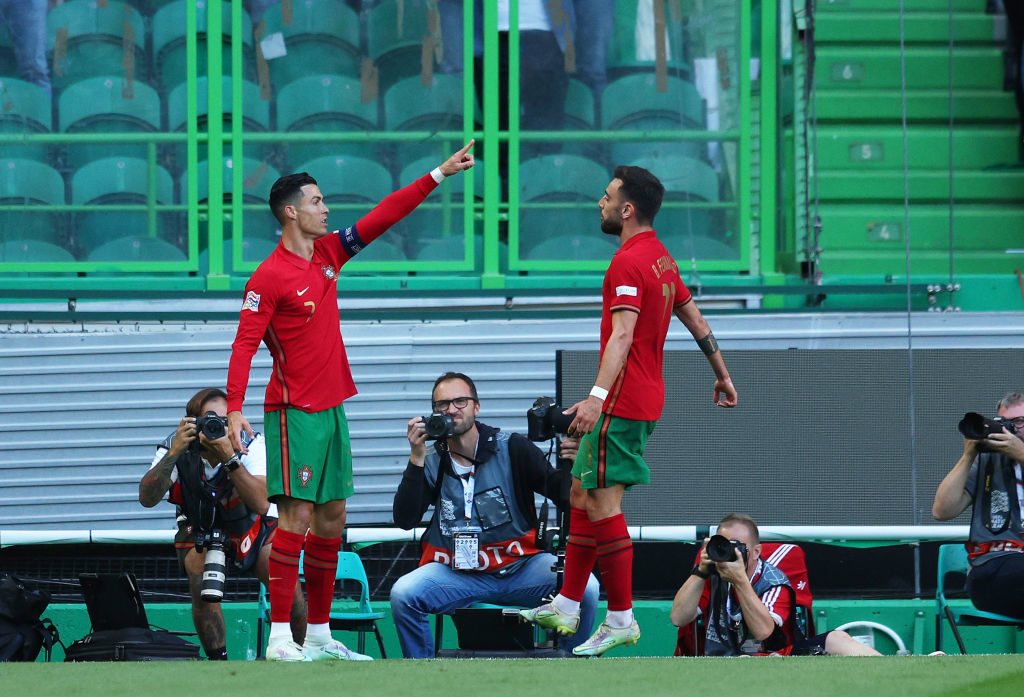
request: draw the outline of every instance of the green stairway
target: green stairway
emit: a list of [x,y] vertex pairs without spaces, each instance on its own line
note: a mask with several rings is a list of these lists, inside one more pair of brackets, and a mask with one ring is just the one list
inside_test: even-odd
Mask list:
[[[818,0],[816,16],[814,77],[818,126],[814,143],[817,160],[817,190],[822,223],[819,270],[824,279],[855,276],[877,279],[906,276],[906,244],[909,237],[911,276],[919,282],[972,274],[1006,275],[1024,266],[1024,167],[1018,163],[1018,119],[1012,93],[1003,91],[1002,18],[986,14],[983,0],[905,0],[904,23],[907,125],[906,150],[908,177],[904,178],[899,4],[896,0]],[[905,185],[909,199],[909,224],[904,212]]]

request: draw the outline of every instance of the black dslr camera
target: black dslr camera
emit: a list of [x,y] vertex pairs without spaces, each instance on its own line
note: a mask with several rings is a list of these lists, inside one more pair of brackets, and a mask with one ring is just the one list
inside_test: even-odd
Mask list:
[[723,536],[716,534],[709,538],[706,549],[709,558],[714,562],[726,562],[735,561],[735,552],[739,550],[745,566],[748,561],[748,548],[745,544],[736,540],[730,540]]
[[[1016,428],[1013,420],[1004,420],[1000,418],[990,419],[978,413],[970,412],[965,414],[963,418],[958,425],[958,430],[965,438],[973,440],[982,440],[991,435],[1002,433],[1004,427],[1010,434],[1016,434]],[[985,446],[980,446],[980,450],[986,450]]]
[[[202,416],[196,418],[196,422],[197,435],[202,434],[211,440],[216,440],[226,436],[228,423],[226,417],[222,417],[211,411],[208,411]],[[200,442],[198,437],[190,443],[192,448],[197,451],[200,447]]]
[[536,399],[532,407],[527,413],[528,437],[531,441],[538,442],[550,440],[558,434],[566,434],[576,414],[563,415],[563,408],[557,405],[553,398],[544,396]]
[[421,419],[424,424],[428,440],[436,440],[452,438],[455,436],[455,424],[452,416],[438,412],[434,412],[429,416],[422,416]]

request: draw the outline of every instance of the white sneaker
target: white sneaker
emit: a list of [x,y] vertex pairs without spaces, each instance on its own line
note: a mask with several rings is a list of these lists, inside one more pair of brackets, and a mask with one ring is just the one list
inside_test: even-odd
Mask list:
[[302,652],[306,656],[306,660],[314,661],[329,660],[372,661],[372,657],[358,653],[349,649],[342,642],[332,639],[324,643],[312,641],[308,637],[302,648]]
[[303,648],[289,638],[279,638],[269,640],[266,655],[266,661],[293,662],[309,662],[311,659],[304,653]]
[[635,645],[641,636],[637,622],[634,620],[630,626],[625,628],[614,628],[603,621],[595,633],[586,641],[573,649],[573,653],[578,656],[599,656],[611,649],[621,645]]

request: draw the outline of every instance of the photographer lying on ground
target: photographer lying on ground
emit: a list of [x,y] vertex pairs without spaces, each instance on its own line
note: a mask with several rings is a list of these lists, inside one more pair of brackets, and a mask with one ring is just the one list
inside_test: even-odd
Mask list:
[[[973,504],[967,549],[970,563],[966,586],[971,602],[981,610],[1024,619],[1024,499],[1022,469],[1024,452],[1024,393],[1010,392],[997,403],[998,420],[987,420],[977,414],[967,414],[959,426],[964,438],[964,453],[938,487],[933,505],[933,516],[938,520],[948,520],[956,517]],[[979,486],[979,480],[989,484]]]
[[[169,491],[168,500],[177,505],[178,530],[175,536],[175,546],[179,560],[189,580],[194,624],[204,651],[210,660],[227,660],[225,625],[220,603],[223,592],[223,580],[203,583],[204,566],[211,561],[211,571],[231,571],[255,574],[265,585],[268,581],[268,559],[277,521],[277,509],[267,500],[265,444],[260,433],[247,444],[249,452],[243,456],[233,450],[226,432],[227,399],[224,392],[216,388],[207,388],[195,393],[186,406],[186,415],[179,424],[177,430],[158,446],[152,465],[139,484],[139,502],[146,507],[155,506]],[[306,628],[306,611],[301,590],[297,584],[291,614],[291,627],[297,643],[302,644]],[[228,560],[217,565],[220,548]]]
[[[403,653],[406,658],[434,657],[434,642],[427,616],[469,606],[476,602],[532,606],[556,591],[555,556],[539,550],[536,539],[538,522],[533,495],[539,494],[567,507],[558,492],[568,493],[569,469],[552,468],[542,452],[523,435],[505,432],[476,421],[481,406],[473,380],[461,373],[447,372],[436,380],[432,395],[433,415],[426,420],[416,416],[407,423],[411,456],[393,503],[394,522],[406,531],[418,525],[431,504],[435,510],[423,537],[420,567],[398,579],[391,591],[391,606]],[[574,636],[560,643],[560,649],[569,650],[588,636],[596,611],[599,584],[591,575],[582,604],[582,615]],[[575,457],[578,439],[565,440],[559,455],[568,459]],[[428,435],[436,440],[428,453]]]
[[761,546],[758,527],[751,517],[741,514],[730,514],[720,522],[716,536],[706,540],[697,565],[675,596],[670,615],[673,625],[683,628],[703,614],[702,636],[696,637],[698,646],[703,645],[703,656],[765,655],[880,655],[877,651],[857,641],[844,631],[835,630],[809,638],[803,637],[797,629],[795,591],[786,575],[761,557]]

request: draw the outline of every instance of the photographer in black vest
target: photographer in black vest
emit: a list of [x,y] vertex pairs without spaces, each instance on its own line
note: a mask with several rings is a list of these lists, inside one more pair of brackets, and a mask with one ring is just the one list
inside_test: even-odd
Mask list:
[[[247,444],[248,454],[234,452],[226,431],[227,398],[219,388],[206,388],[196,393],[186,405],[186,414],[174,432],[158,445],[153,462],[139,484],[139,502],[146,507],[156,506],[166,494],[169,501],[177,506],[178,530],[174,538],[179,561],[189,580],[193,620],[200,641],[209,660],[227,660],[224,617],[219,603],[223,595],[225,573],[251,573],[267,584],[270,544],[277,526],[277,507],[268,502],[266,482],[266,454],[263,436],[259,433]],[[305,605],[301,591],[297,585],[291,615],[292,630],[298,644],[302,643],[306,627]]]
[[1024,451],[1024,392],[1010,392],[997,403],[998,420],[985,420],[977,425],[976,434],[965,428],[966,416],[960,430],[964,433],[964,452],[937,488],[932,515],[938,520],[948,520],[956,517],[973,505],[967,546],[970,565],[966,586],[970,599],[978,609],[1024,619],[1024,478],[1022,472]]
[[[568,469],[554,469],[540,450],[522,434],[504,432],[475,420],[481,407],[474,382],[465,374],[449,372],[436,379],[432,394],[432,415],[428,418],[414,417],[407,423],[411,455],[394,500],[393,512],[395,523],[405,530],[419,525],[430,505],[435,509],[422,539],[420,567],[398,579],[391,591],[391,608],[405,658],[431,658],[436,654],[428,617],[481,602],[532,607],[556,591],[555,557],[537,547],[538,518],[534,503],[535,493],[556,501],[567,492]],[[573,634],[560,643],[560,649],[571,648],[589,636],[598,598],[598,581],[591,575],[583,601],[581,619]],[[579,444],[575,438],[563,442],[560,457],[572,459]]]

